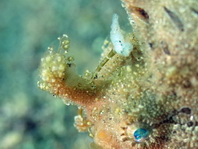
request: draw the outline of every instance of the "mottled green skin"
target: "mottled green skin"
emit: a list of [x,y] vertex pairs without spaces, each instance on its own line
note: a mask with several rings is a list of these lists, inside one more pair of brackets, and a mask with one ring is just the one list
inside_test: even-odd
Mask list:
[[[164,145],[168,146],[164,148],[198,148],[198,108],[197,110],[198,102],[198,61],[197,63],[198,55],[198,2],[195,0],[185,0],[187,1],[171,0],[166,1],[158,0],[154,1],[136,0],[123,0],[124,3],[129,16],[133,18],[135,22],[135,34],[140,42],[142,43],[142,48],[148,56],[149,64],[147,68],[151,73],[151,82],[154,96],[158,99],[154,101],[160,101],[164,110],[155,110],[159,113],[161,112],[168,116],[173,110],[179,110],[183,107],[188,107],[192,110],[190,114],[179,113],[173,117],[175,124],[170,124],[170,132],[166,132],[167,140]],[[142,8],[146,14],[139,11],[134,7]]]

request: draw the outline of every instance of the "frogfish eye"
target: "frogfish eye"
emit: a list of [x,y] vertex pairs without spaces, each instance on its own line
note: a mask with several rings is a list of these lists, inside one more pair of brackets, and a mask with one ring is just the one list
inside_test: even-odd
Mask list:
[[133,134],[136,142],[142,142],[143,141],[147,138],[149,134],[149,130],[148,130],[144,128],[139,128],[133,132],[135,133]]

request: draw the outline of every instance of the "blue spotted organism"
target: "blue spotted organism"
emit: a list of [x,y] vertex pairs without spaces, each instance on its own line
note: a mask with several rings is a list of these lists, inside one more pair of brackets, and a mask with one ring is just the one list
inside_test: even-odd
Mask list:
[[129,56],[130,53],[133,49],[133,45],[129,42],[128,42],[125,40],[119,25],[118,19],[118,15],[116,14],[114,14],[112,18],[112,22],[110,36],[111,41],[114,47],[114,51],[119,54],[123,56]]

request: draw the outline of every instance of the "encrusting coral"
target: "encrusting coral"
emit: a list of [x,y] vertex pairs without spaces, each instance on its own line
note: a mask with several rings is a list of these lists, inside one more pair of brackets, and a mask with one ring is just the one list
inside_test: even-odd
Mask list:
[[41,59],[40,74],[41,79],[38,84],[40,88],[62,98],[68,104],[73,103],[79,106],[79,113],[75,118],[75,127],[80,131],[88,131],[95,143],[91,145],[93,148],[116,149],[183,149],[198,148],[198,66],[198,8],[198,2],[194,0],[188,0],[182,1],[176,0],[158,1],[123,0],[123,5],[126,9],[133,29],[133,33],[126,33],[120,29],[117,16],[115,14],[112,22],[111,41],[105,41],[103,48],[104,51],[99,64],[94,73],[86,72],[84,76],[80,76],[76,72],[73,58],[67,56],[69,51],[69,38],[65,35],[59,39],[60,45],[58,51],[51,47],[46,55]]

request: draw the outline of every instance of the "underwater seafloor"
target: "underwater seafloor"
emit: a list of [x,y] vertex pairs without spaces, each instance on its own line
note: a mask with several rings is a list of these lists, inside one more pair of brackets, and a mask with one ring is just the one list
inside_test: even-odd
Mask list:
[[0,56],[0,109],[0,148],[4,149],[78,149],[88,149],[91,141],[87,134],[80,133],[73,127],[74,117],[77,112],[77,107],[64,105],[62,101],[42,91],[37,87],[38,73],[38,66],[42,55],[47,51],[47,47],[51,45],[56,46],[58,42],[56,38],[65,33],[70,37],[71,43],[71,53],[75,55],[78,66],[80,72],[85,69],[93,70],[97,65],[101,52],[101,47],[104,41],[109,35],[112,14],[116,12],[120,17],[120,22],[125,22],[127,18],[119,0],[102,0],[98,1],[88,0],[74,0],[70,1],[66,0],[36,0],[32,1],[28,0],[19,0],[13,1],[1,0],[0,3]]

